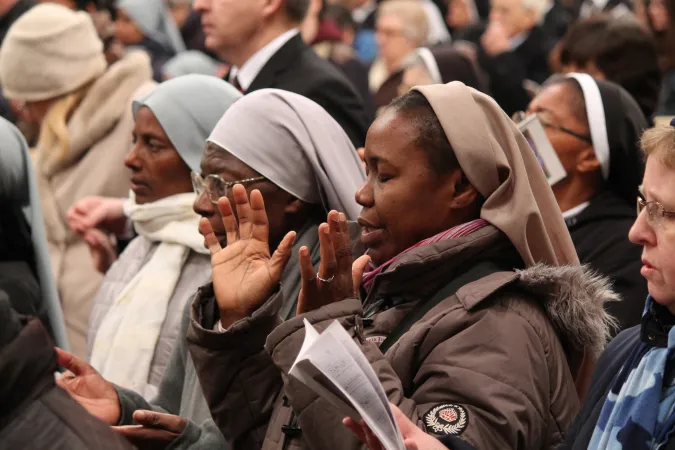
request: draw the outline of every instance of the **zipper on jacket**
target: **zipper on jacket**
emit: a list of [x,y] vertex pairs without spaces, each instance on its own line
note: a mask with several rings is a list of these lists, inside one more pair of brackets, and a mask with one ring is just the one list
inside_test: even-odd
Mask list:
[[[291,416],[290,420],[288,424],[282,426],[281,429],[284,435],[284,441],[282,449],[287,450],[290,444],[293,439],[298,438],[302,435],[302,429],[297,426],[297,418],[295,412],[291,409]],[[284,394],[283,401],[283,407],[290,407],[290,405],[287,397]]]

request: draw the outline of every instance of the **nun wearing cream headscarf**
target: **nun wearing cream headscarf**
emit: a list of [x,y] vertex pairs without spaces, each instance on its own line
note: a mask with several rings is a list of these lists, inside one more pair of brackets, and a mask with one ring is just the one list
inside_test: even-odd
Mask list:
[[[370,128],[366,142],[367,181],[355,194],[360,206],[361,241],[371,262],[362,274],[367,258],[359,258],[353,267],[345,218],[329,214],[329,226],[321,227],[321,262],[316,273],[304,248],[299,251],[302,291],[296,317],[282,323],[274,319],[280,306],[263,294],[275,292],[275,266],[290,249],[286,239],[270,260],[270,281],[253,284],[235,277],[237,266],[250,267],[251,259],[228,256],[230,245],[242,245],[232,234],[226,250],[211,246],[214,261],[231,265],[227,273],[214,267],[213,280],[223,331],[219,336],[207,333],[209,322],[197,301],[194,306],[188,341],[213,417],[226,438],[236,437],[242,448],[291,448],[358,449],[362,444],[341,425],[342,411],[288,374],[305,339],[305,320],[321,331],[336,320],[348,331],[371,365],[389,399],[426,431],[454,439],[459,448],[494,449],[555,449],[577,412],[586,382],[587,366],[604,347],[609,319],[601,304],[614,295],[605,282],[580,267],[568,232],[548,184],[527,141],[493,99],[458,82],[416,88],[392,103]],[[235,372],[249,375],[250,387],[232,381]],[[251,417],[241,422],[235,410],[249,410]],[[230,345],[246,339],[247,347]],[[267,360],[259,358],[263,345]],[[278,423],[290,423],[283,431]],[[382,435],[383,442],[394,438]]]
[[[55,282],[53,278],[39,195],[28,147],[23,136],[17,128],[5,119],[0,119],[0,202],[3,212],[0,222],[0,289],[7,293],[13,306],[19,313],[28,315],[45,313],[53,339],[58,346],[65,349],[69,348],[63,315]],[[37,301],[35,305],[30,304],[34,294]],[[30,289],[37,283],[37,290]]]
[[206,138],[222,115],[242,94],[219,78],[200,75],[186,75],[166,82],[133,103],[136,142],[125,162],[132,171],[132,192],[123,209],[139,236],[133,240],[108,272],[94,301],[88,329],[88,351],[92,365],[108,380],[120,386],[134,390],[148,399],[154,395],[168,363],[186,302],[210,277],[210,260],[198,230],[199,217],[192,209],[195,198],[190,177],[190,171],[198,171]]
[[164,0],[117,0],[116,6],[118,14],[115,25],[116,35],[125,46],[144,48],[150,55],[152,60],[155,81],[162,82],[162,68],[169,59],[186,50],[186,47],[179,29]]

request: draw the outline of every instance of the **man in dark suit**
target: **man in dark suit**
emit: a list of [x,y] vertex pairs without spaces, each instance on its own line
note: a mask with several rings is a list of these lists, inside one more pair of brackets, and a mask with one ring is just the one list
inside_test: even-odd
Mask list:
[[509,115],[526,109],[531,99],[525,84],[527,79],[541,85],[549,76],[548,55],[555,44],[555,39],[547,34],[540,24],[551,3],[546,0],[493,0],[487,29],[482,35],[478,52],[479,62],[490,78],[490,91],[496,101]]
[[194,0],[194,9],[202,14],[202,23],[206,37],[206,46],[216,52],[219,56],[234,65],[226,79],[244,93],[266,88],[275,88],[290,91],[304,96],[318,103],[341,125],[356,147],[364,146],[366,133],[373,118],[366,115],[363,101],[355,89],[336,67],[319,57],[303,41],[297,29],[307,13],[310,0],[230,0],[225,2],[220,0]]

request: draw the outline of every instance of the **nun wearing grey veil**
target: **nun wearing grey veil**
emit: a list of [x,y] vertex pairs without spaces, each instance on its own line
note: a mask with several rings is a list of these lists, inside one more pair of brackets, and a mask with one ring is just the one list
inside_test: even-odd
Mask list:
[[[0,202],[3,212],[0,222],[0,289],[5,290],[9,296],[14,309],[23,314],[45,315],[55,342],[60,348],[68,349],[68,344],[63,315],[56,286],[52,272],[39,196],[27,145],[19,130],[7,120],[0,118],[1,161],[0,166]],[[37,298],[37,304],[32,305],[28,304],[31,298]]]
[[116,6],[118,10],[123,10],[143,34],[145,38],[137,46],[142,48],[150,54],[152,61],[154,79],[159,82],[163,81],[162,70],[165,63],[174,56],[186,50],[186,47],[179,30],[164,0],[118,0]]
[[305,203],[319,207],[323,210],[319,219],[299,230],[290,261],[282,279],[282,289],[286,301],[281,310],[281,316],[287,318],[295,314],[295,305],[300,289],[300,277],[297,250],[304,245],[310,249],[312,260],[318,263],[319,254],[318,227],[330,210],[337,210],[345,213],[348,220],[355,221],[361,210],[354,198],[354,194],[365,180],[365,173],[361,162],[350,140],[338,123],[319,105],[300,95],[276,89],[264,89],[247,95],[228,110],[207,140],[224,151],[231,154],[275,185]]

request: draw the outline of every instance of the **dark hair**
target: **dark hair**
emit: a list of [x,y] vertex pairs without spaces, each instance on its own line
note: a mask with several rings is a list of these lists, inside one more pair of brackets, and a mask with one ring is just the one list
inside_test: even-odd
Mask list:
[[611,20],[610,16],[604,15],[596,15],[587,19],[579,21],[569,27],[567,32],[561,41],[560,56],[560,61],[562,65],[574,64],[584,66],[595,59],[595,57],[598,52],[598,46]]
[[452,147],[439,120],[430,104],[424,95],[417,91],[410,91],[394,100],[386,107],[404,115],[413,122],[414,126],[418,130],[418,135],[415,141],[415,145],[426,152],[430,166],[438,175],[443,174],[460,167]]
[[305,18],[309,9],[310,0],[286,0],[285,7],[286,5],[286,14],[293,22],[297,23],[302,22]]
[[651,118],[655,113],[659,99],[662,77],[655,41],[650,33],[633,20],[621,19],[614,19],[604,16],[600,16],[581,21],[571,27],[564,39],[561,50],[561,62],[565,64],[574,63],[582,67],[591,62],[604,74],[607,79],[620,85],[630,93],[639,105],[646,117]]
[[324,10],[324,17],[329,19],[333,19],[340,29],[343,30],[346,28],[351,28],[356,31],[357,26],[350,11],[344,5],[338,4],[326,4]]
[[[665,0],[665,6],[669,20],[669,27],[665,30],[656,30],[653,25],[650,13],[647,14],[647,22],[653,34],[655,39],[660,60],[662,70],[669,70],[675,68],[675,0]],[[645,1],[645,7],[648,8],[651,0]]]
[[567,102],[570,106],[572,112],[577,119],[588,126],[588,118],[583,91],[580,85],[574,78],[570,78],[563,75],[554,75],[546,81],[543,87],[545,88],[550,86],[559,85],[563,85],[571,89],[571,96],[567,98]]

